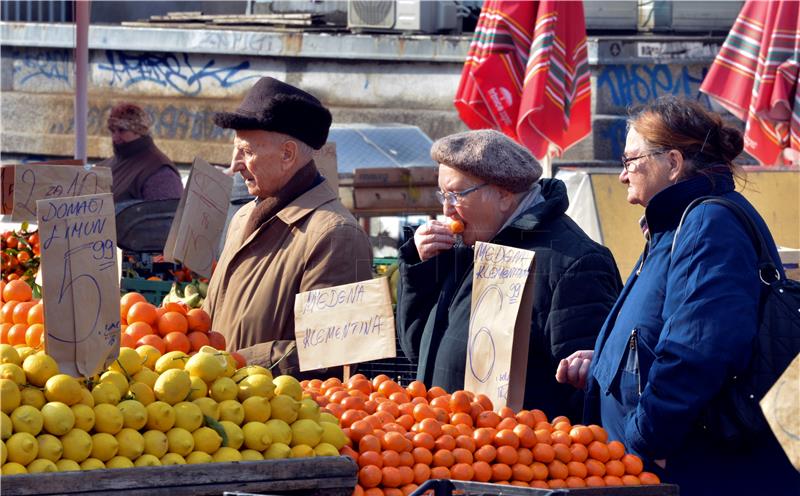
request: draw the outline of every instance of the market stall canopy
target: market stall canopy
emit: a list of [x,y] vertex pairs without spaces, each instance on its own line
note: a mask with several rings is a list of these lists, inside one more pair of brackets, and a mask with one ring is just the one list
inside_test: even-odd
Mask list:
[[724,44],[711,67],[700,89],[718,101],[728,110],[746,123],[744,149],[764,166],[781,165],[788,162],[800,163],[800,94],[797,90],[800,71],[800,3],[796,1],[761,1],[747,0]]

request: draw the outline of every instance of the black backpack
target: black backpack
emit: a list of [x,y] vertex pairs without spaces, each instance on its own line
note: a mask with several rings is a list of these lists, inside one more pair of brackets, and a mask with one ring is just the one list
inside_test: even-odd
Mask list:
[[719,392],[701,413],[699,420],[700,427],[708,436],[729,446],[746,444],[758,440],[761,435],[769,430],[769,426],[758,404],[800,351],[800,282],[781,277],[761,232],[743,208],[732,201],[719,197],[706,196],[696,199],[687,206],[676,230],[672,245],[673,250],[685,217],[695,207],[704,203],[718,204],[729,208],[746,228],[757,252],[759,275],[763,284],[758,317],[758,329],[754,340],[751,360],[744,372],[730,378]]

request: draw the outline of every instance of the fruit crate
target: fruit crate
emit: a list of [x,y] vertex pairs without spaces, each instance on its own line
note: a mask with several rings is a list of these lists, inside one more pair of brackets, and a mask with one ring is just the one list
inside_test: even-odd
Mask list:
[[588,488],[566,488],[546,489],[528,488],[494,484],[438,479],[424,482],[417,490],[413,492],[411,496],[451,496],[455,495],[466,496],[553,496],[557,495],[588,496],[679,496],[679,486],[668,484],[633,486],[596,487]]
[[172,287],[173,281],[161,281],[133,278],[122,278],[120,287],[123,292],[130,292],[134,291],[143,295],[149,303],[159,306],[164,298],[170,291]]
[[345,456],[325,457],[167,466],[14,475],[2,477],[2,495],[52,495],[129,496],[218,495],[228,491],[281,495],[350,496],[355,487],[357,478],[357,464],[350,458]]

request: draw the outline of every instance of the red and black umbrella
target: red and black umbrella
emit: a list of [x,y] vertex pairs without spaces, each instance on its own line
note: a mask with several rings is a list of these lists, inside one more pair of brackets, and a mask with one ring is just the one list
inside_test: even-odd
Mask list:
[[765,166],[782,165],[788,162],[798,163],[797,157],[800,153],[800,93],[798,89],[798,77],[800,73],[800,3],[796,1],[764,1],[748,0],[743,7],[732,29],[709,71],[700,89],[715,99],[734,115],[745,122],[745,150]]

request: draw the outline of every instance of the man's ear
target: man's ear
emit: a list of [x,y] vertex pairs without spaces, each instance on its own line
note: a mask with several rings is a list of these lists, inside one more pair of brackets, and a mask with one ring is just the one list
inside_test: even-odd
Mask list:
[[499,194],[498,208],[499,208],[501,212],[511,212],[512,208],[516,208],[516,194],[513,193],[503,188],[498,187],[497,190]]
[[294,166],[297,160],[299,151],[297,145],[298,144],[291,140],[286,140],[281,144],[280,149],[280,158],[282,166],[285,170],[290,168]]

